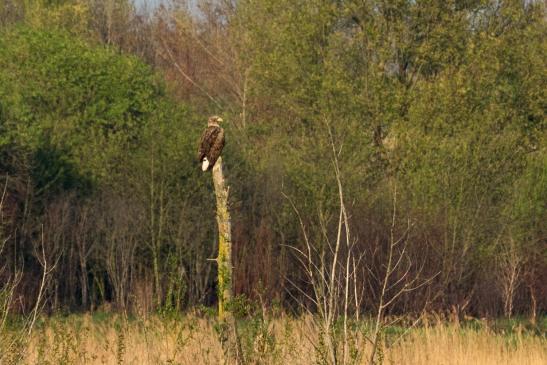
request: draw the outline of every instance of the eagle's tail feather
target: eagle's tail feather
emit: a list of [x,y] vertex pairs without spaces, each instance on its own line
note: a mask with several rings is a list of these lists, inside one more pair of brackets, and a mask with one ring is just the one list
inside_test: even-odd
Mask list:
[[209,166],[209,162],[206,156],[202,161],[202,171],[207,171],[207,170]]

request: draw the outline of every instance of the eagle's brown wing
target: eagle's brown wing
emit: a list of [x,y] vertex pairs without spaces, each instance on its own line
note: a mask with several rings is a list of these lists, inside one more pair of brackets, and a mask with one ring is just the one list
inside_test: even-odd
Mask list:
[[208,154],[207,152],[207,158],[210,162],[209,169],[212,169],[217,160],[220,155],[225,144],[224,130],[222,128],[218,127],[218,133],[215,137],[211,146],[211,147]]
[[202,162],[204,158],[208,155],[220,131],[221,127],[212,126],[208,126],[205,130],[202,135],[199,145],[198,152],[197,156],[199,161]]

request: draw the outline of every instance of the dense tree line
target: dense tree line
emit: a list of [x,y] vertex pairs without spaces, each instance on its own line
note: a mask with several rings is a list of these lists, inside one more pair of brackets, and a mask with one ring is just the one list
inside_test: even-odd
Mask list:
[[111,302],[117,309],[138,312],[181,308],[215,301],[214,266],[207,259],[215,255],[214,203],[209,175],[201,173],[195,159],[196,140],[210,114],[221,114],[228,122],[225,154],[233,214],[235,292],[269,304],[279,303],[288,308],[309,305],[306,294],[312,290],[295,252],[306,250],[305,239],[310,239],[322,263],[334,259],[328,243],[338,234],[338,181],[343,187],[348,215],[347,236],[361,259],[354,266],[356,288],[364,294],[353,310],[373,309],[393,236],[403,241],[409,270],[394,273],[396,285],[404,289],[410,276],[426,278],[427,284],[402,294],[390,310],[397,313],[431,310],[490,315],[543,312],[547,305],[546,205],[547,201],[545,7],[541,1],[407,1],[253,0],[199,2],[199,11],[181,1],[140,13],[128,0],[99,0],[5,1],[0,6],[0,165],[5,192],[2,202],[2,272],[4,282],[22,272],[16,291],[17,309],[27,312],[32,307],[41,273],[39,251],[45,246],[49,261],[56,264],[46,288],[48,310],[94,309]]

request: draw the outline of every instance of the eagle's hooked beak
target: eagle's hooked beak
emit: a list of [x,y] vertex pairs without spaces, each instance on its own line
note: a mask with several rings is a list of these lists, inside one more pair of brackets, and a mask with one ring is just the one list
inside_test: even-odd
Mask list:
[[222,118],[218,117],[217,120],[217,122],[221,123],[219,122],[224,122],[224,120]]

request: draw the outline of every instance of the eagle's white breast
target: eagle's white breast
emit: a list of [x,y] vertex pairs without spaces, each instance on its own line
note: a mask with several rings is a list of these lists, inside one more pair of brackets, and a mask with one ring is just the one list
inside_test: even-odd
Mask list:
[[207,158],[208,157],[204,157],[204,159],[202,161],[202,171],[207,171],[207,170],[209,166],[209,162]]

